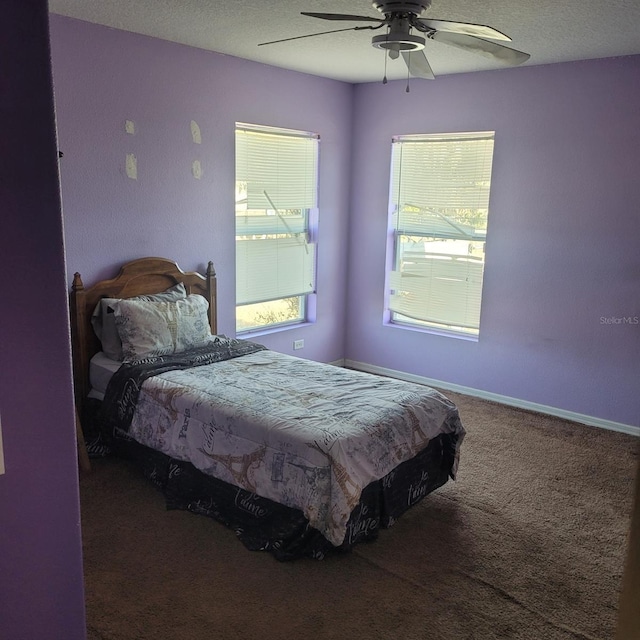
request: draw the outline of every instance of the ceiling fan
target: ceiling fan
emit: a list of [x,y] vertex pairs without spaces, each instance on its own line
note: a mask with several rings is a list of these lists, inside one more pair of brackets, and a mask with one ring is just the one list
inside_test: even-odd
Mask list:
[[402,55],[411,76],[428,79],[434,79],[434,74],[423,50],[427,39],[442,43],[496,60],[504,64],[513,66],[523,63],[529,59],[530,55],[492,41],[511,41],[510,37],[492,27],[478,24],[420,17],[431,5],[431,0],[373,1],[373,7],[383,14],[383,18],[348,14],[301,12],[305,16],[333,21],[369,22],[376,24],[362,25],[293,37],[262,43],[258,46],[267,45],[343,31],[386,28],[385,32],[372,37],[372,45],[387,52],[390,59],[395,59]]

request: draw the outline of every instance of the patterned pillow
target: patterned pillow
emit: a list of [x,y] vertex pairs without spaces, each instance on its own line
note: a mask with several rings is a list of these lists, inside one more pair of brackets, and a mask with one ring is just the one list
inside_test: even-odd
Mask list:
[[[111,360],[122,361],[122,345],[115,322],[115,317],[113,311],[113,305],[121,299],[107,298],[102,298],[93,311],[91,321],[94,331],[101,342],[102,350]],[[172,287],[157,294],[141,295],[128,300],[161,301],[174,301],[188,297],[183,283],[178,283]]]
[[211,335],[208,317],[208,301],[201,295],[190,295],[183,299],[172,302],[145,301],[129,299],[121,300],[112,305],[116,324],[122,344],[123,362],[129,362],[151,356],[177,353],[206,343]]

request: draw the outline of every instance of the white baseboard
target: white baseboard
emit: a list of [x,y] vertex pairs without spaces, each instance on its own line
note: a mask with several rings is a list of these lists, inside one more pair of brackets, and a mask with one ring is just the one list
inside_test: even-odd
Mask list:
[[418,383],[451,391],[515,407],[553,416],[588,425],[628,434],[633,436],[640,437],[640,427],[603,419],[511,397],[415,375],[346,359],[340,363],[336,362],[334,364],[362,371]]

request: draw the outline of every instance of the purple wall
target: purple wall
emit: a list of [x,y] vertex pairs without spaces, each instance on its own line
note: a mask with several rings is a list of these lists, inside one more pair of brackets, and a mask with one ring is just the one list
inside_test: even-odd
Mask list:
[[0,476],[0,636],[7,639],[58,638],[77,640],[85,637],[84,604],[77,468],[69,341],[67,295],[49,50],[47,4],[45,0],[9,0],[3,4],[0,27],[0,135],[2,154],[0,161],[0,253],[4,272],[2,311],[0,315],[0,408],[6,473]]
[[[312,131],[321,135],[319,252],[318,315],[316,324],[263,336],[259,340],[272,348],[291,353],[294,339],[305,338],[305,349],[297,354],[329,362],[343,356],[345,310],[346,232],[348,221],[352,85],[292,72],[58,16],[51,16],[53,66],[60,146],[64,153],[61,169],[69,284],[74,271],[80,272],[87,287],[102,278],[114,276],[122,262],[151,254],[176,260],[183,270],[204,270],[208,260],[213,260],[219,277],[219,331],[231,336],[235,331],[234,125],[238,121]],[[137,156],[137,181],[126,176],[125,159],[130,152]],[[200,126],[202,144],[194,144],[190,129],[192,119]],[[199,159],[202,169],[201,180],[192,175],[192,162]],[[135,124],[135,135],[124,132],[127,119]]]
[[[403,82],[352,86],[52,15],[52,46],[60,144],[65,156],[61,164],[68,274],[80,270],[87,285],[114,274],[121,262],[148,254],[175,258],[183,269],[203,269],[209,258],[215,261],[220,287],[220,332],[234,333],[233,131],[235,120],[317,131],[321,137],[318,323],[260,337],[267,346],[291,353],[293,339],[305,338],[303,356],[324,361],[349,360],[625,425],[639,425],[640,325],[602,323],[601,318],[640,317],[639,230],[640,182],[636,180],[636,151],[640,146],[640,57],[563,64],[442,77],[432,82],[414,81],[408,95]],[[478,343],[383,326],[383,294],[390,139],[393,134],[495,129],[496,140],[481,337]],[[125,154],[137,155],[138,180],[126,177]],[[188,127],[192,119],[201,126],[202,144],[194,144]],[[190,166],[197,158],[203,166],[202,180],[194,179]],[[125,120],[135,122],[136,135],[125,133]]]
[[[347,359],[632,426],[640,425],[640,324],[604,324],[601,318],[640,317],[640,180],[638,176],[640,140],[640,56],[613,59],[441,77],[431,82],[412,81],[410,94],[404,93],[405,82],[359,85],[355,90],[352,205],[350,224]],[[384,266],[391,137],[396,134],[470,131],[496,130],[480,339],[478,343],[383,326]]]
[[[637,150],[640,146],[640,57],[438,78],[434,83],[414,82],[408,97],[402,83],[356,87],[268,67],[54,16],[51,20],[62,171],[67,260],[65,264],[52,104],[45,0],[7,0],[0,23],[0,78],[13,92],[0,94],[2,157],[0,192],[5,299],[0,325],[0,398],[6,474],[0,476],[0,627],[4,638],[85,638],[81,546],[66,295],[73,271],[81,271],[87,285],[113,274],[122,261],[145,255],[173,256],[184,269],[200,269],[213,258],[220,276],[221,331],[233,333],[233,124],[237,120],[311,130],[322,134],[319,314],[318,324],[264,337],[268,345],[288,352],[294,339],[305,337],[305,356],[322,360],[349,359],[632,425],[639,424],[640,327],[602,323],[600,318],[639,316],[640,230]],[[477,344],[382,326],[386,210],[390,138],[395,133],[495,129],[496,146],[481,339]],[[128,152],[138,157],[138,180],[127,179],[123,160]],[[349,270],[347,345],[343,350],[347,262]],[[201,126],[202,145],[193,144],[188,127],[192,119]],[[189,173],[195,159],[202,161],[203,177],[198,181]],[[136,122],[136,136],[124,133],[125,119]]]

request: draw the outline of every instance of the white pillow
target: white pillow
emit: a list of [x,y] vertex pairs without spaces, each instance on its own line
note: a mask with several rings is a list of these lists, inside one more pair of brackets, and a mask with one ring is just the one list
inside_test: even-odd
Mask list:
[[[98,302],[93,312],[91,320],[94,331],[101,342],[102,350],[111,360],[122,361],[122,346],[115,322],[113,307],[120,299],[104,298]],[[161,301],[174,301],[188,297],[183,283],[178,283],[172,287],[157,294],[141,295],[128,300]]]
[[117,329],[122,345],[123,362],[129,362],[151,356],[177,353],[203,344],[209,341],[211,335],[208,314],[208,301],[201,295],[190,295],[183,299],[171,302],[146,301],[130,299],[125,299],[112,304]]

